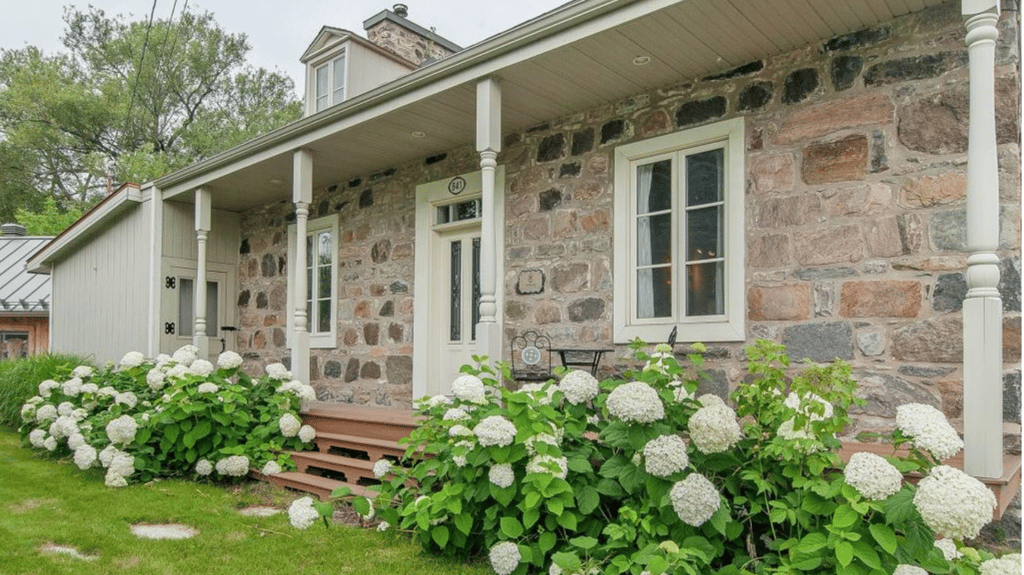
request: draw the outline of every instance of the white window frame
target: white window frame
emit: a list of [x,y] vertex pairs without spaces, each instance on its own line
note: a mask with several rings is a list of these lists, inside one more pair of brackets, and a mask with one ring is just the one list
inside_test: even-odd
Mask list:
[[[338,219],[337,214],[310,220],[307,224],[307,237],[325,230],[330,230],[333,248],[332,252],[331,273],[333,279],[331,283],[331,312],[332,318],[329,331],[320,332],[316,331],[316,312],[311,308],[315,306],[315,300],[307,311],[307,326],[310,336],[310,348],[333,349],[337,347],[338,301],[338,264],[339,246]],[[295,223],[288,226],[288,259],[289,265],[287,277],[287,339],[289,349],[293,346],[295,299],[295,284],[294,269],[297,235],[297,229]]]
[[[745,124],[742,117],[686,130],[618,147],[615,151],[614,236],[614,338],[616,343],[626,343],[638,337],[649,342],[665,341],[673,327],[677,329],[677,341],[697,342],[744,341],[746,309],[745,294],[745,234],[744,215],[745,175]],[[649,163],[660,156],[666,157],[700,148],[709,149],[721,146],[725,155],[723,228],[724,258],[724,315],[685,317],[678,304],[676,317],[652,318],[636,318],[635,256],[636,252],[636,169],[640,165]],[[686,230],[679,217],[683,212],[680,198],[673,198],[673,263],[679,269],[684,261],[680,246]],[[673,174],[677,167],[674,161]]]
[[[315,113],[321,111],[344,101],[348,90],[348,78],[349,62],[347,56],[347,49],[333,54],[327,58],[311,65],[310,86],[310,112]],[[322,108],[318,106],[320,98],[319,93],[320,83],[318,77],[320,70],[326,70],[327,92],[321,97],[326,98],[326,104]],[[342,85],[339,90],[335,86],[335,63],[339,60],[343,60]],[[340,90],[340,97],[337,95]]]

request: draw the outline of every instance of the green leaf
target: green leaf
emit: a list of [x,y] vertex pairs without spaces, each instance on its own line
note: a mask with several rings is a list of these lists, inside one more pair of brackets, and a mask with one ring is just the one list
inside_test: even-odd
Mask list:
[[342,498],[348,496],[351,492],[351,488],[347,486],[341,486],[334,489],[330,494],[330,498]]
[[664,557],[659,555],[653,557],[647,566],[647,571],[653,575],[657,575],[666,572],[670,565],[669,561]]
[[585,536],[581,537],[577,537],[569,539],[569,543],[576,547],[584,550],[588,550],[593,548],[598,544],[598,540],[596,538]]
[[585,458],[578,457],[576,458],[572,458],[567,461],[567,468],[577,473],[587,474],[593,472],[593,468],[589,460]]
[[473,524],[473,517],[467,513],[463,513],[455,516],[454,521],[456,528],[464,534],[469,535]]
[[500,503],[503,507],[507,507],[514,498],[517,492],[517,487],[513,485],[507,488],[500,488],[492,483],[488,482],[489,493],[494,500]]
[[560,515],[564,510],[564,506],[561,500],[557,499],[549,499],[545,501],[547,507],[550,512],[556,515]]
[[557,565],[562,568],[563,572],[571,572],[580,570],[582,567],[582,562],[575,552],[560,552],[552,555],[552,561]]
[[833,519],[833,526],[839,529],[847,529],[855,524],[859,520],[861,519],[861,515],[854,510],[848,505],[842,505],[836,509]]
[[523,524],[527,527],[531,527],[538,521],[539,517],[539,510],[535,509],[527,509],[523,514]]
[[919,514],[913,503],[913,493],[910,488],[905,487],[883,501],[883,511],[887,523],[892,524],[899,524],[919,520]]
[[369,516],[370,508],[370,504],[369,500],[364,497],[356,497],[351,503],[353,509],[360,515],[364,517]]
[[614,498],[619,498],[625,495],[625,493],[616,479],[605,478],[598,481],[597,491],[602,495]]
[[[163,432],[164,439],[161,442],[166,441],[172,444],[175,442],[179,434],[180,430],[179,426],[176,424],[172,424],[164,427]],[[168,451],[166,448],[164,451]]]
[[726,535],[726,526],[730,518],[727,506],[721,504],[712,516],[711,515],[710,521],[715,530],[722,535]]
[[854,550],[852,545],[847,541],[840,541],[836,544],[835,551],[836,557],[839,563],[844,567],[849,565],[853,558]]
[[878,554],[875,550],[872,545],[863,540],[853,542],[853,547],[856,557],[861,560],[864,564],[873,569],[882,569],[881,561]]
[[524,531],[523,525],[516,518],[510,517],[502,517],[500,520],[500,528],[502,533],[509,539],[514,539],[520,537]]
[[549,532],[545,532],[540,535],[538,539],[538,546],[544,555],[555,546],[557,539],[555,533]]
[[811,533],[803,538],[793,549],[792,551],[808,554],[815,553],[825,546],[828,542],[827,537],[821,533]]
[[890,554],[894,554],[897,547],[897,541],[896,536],[892,529],[887,525],[883,524],[874,523],[869,525],[869,530],[876,543],[883,549]]
[[557,523],[564,528],[570,530],[575,531],[577,527],[577,518],[575,513],[567,511],[557,516]]
[[598,506],[600,502],[600,496],[598,490],[592,486],[588,485],[579,489],[576,495],[577,506],[580,512],[586,515],[590,515]]
[[828,515],[832,511],[834,504],[822,497],[814,493],[808,493],[803,500],[801,504],[802,509],[814,515]]
[[442,525],[443,526],[435,526],[431,531],[431,537],[436,544],[443,549],[446,545],[449,539],[449,531],[447,527]]

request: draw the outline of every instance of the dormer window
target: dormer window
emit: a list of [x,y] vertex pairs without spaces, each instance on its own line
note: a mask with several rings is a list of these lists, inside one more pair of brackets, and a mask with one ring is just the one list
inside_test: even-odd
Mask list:
[[346,58],[344,53],[331,60],[317,67],[315,74],[315,111],[318,112],[345,100],[345,66]]

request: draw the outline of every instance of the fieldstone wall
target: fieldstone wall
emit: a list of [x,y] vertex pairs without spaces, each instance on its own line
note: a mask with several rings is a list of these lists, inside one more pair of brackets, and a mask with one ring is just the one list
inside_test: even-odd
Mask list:
[[[709,391],[724,394],[745,376],[742,346],[760,337],[783,342],[794,358],[827,361],[839,356],[853,365],[867,403],[855,432],[888,427],[897,405],[910,401],[934,404],[955,420],[962,418],[962,301],[964,294],[967,113],[967,57],[958,2],[768,59],[559,119],[507,137],[498,162],[506,167],[506,251],[504,325],[506,338],[536,328],[558,343],[612,345],[613,152],[616,146],[728,118],[747,119],[746,202],[748,341],[713,345],[708,355]],[[476,153],[469,146],[315,191],[311,217],[340,214],[338,349],[313,351],[312,381],[322,400],[408,408],[411,394],[415,185],[479,169]],[[1002,18],[996,69],[1000,179],[1005,378],[1004,420],[1020,422],[1020,273],[1020,91],[1017,12],[1005,12]],[[290,204],[284,203],[243,214],[239,344],[251,369],[288,358],[284,347],[287,225],[295,220]],[[607,374],[624,368],[622,345],[601,367]]]
[[440,60],[455,53],[430,38],[425,37],[391,20],[386,19],[366,30],[367,38],[375,44],[417,65],[421,65],[428,60]]

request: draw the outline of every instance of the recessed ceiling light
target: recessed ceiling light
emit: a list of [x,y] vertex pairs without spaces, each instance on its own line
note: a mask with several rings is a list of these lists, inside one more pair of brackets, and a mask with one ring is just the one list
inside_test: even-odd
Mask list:
[[426,136],[425,132],[419,131],[415,131],[411,133],[411,136],[415,138],[425,138]]
[[270,183],[274,185],[280,185],[282,182],[282,180],[275,178],[274,178],[270,180]]
[[633,64],[637,66],[643,66],[651,62],[651,57],[647,56],[638,56],[633,59]]

